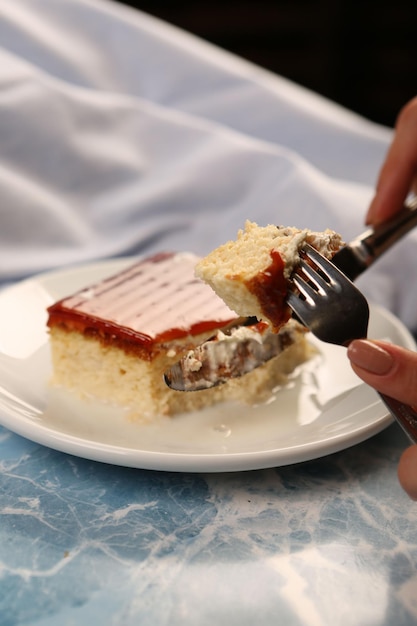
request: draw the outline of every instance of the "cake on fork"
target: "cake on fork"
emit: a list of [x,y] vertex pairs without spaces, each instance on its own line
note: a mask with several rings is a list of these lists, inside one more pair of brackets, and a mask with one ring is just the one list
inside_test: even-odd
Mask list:
[[210,285],[218,296],[234,311],[241,316],[254,316],[260,320],[264,320],[276,331],[288,321],[292,313],[286,302],[290,278],[299,263],[302,247],[308,243],[326,257],[330,259],[343,245],[341,235],[329,229],[319,232],[291,227],[279,227],[274,225],[260,226],[253,222],[247,221],[244,230],[239,231],[236,240],[227,242],[214,250],[200,261],[196,267],[196,275]]

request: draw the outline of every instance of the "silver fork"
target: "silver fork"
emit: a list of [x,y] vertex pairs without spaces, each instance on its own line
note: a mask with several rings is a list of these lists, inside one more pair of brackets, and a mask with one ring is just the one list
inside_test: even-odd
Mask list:
[[[353,340],[367,337],[369,317],[369,307],[366,299],[356,286],[334,265],[311,246],[307,245],[303,248],[301,262],[292,276],[291,281],[296,289],[288,293],[287,302],[297,317],[316,337],[325,342],[346,346]],[[412,442],[417,444],[417,412],[411,407],[384,394],[379,392],[380,397]]]

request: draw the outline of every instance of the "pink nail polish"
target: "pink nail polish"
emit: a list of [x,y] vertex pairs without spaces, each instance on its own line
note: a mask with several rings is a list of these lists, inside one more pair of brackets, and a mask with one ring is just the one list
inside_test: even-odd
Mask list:
[[380,375],[384,375],[388,374],[394,364],[394,360],[390,353],[371,341],[365,340],[357,340],[352,342],[348,348],[348,357],[353,364],[364,369],[373,374]]

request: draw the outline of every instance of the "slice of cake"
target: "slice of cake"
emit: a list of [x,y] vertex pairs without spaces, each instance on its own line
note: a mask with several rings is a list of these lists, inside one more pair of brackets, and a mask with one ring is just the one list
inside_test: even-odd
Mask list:
[[[120,272],[61,300],[48,308],[48,323],[52,353],[53,373],[52,383],[74,391],[85,398],[91,396],[100,400],[127,407],[132,416],[144,419],[158,415],[169,415],[194,410],[227,400],[254,402],[270,397],[273,388],[300,363],[308,358],[310,351],[302,329],[298,324],[283,330],[287,338],[282,343],[282,354],[244,376],[228,381],[222,386],[193,393],[184,393],[170,389],[165,383],[163,375],[167,368],[212,336],[238,325],[242,320],[202,281],[196,278],[194,272],[198,257],[185,253],[164,253],[139,261]],[[262,343],[266,324],[253,324],[252,330]]]
[[230,241],[214,250],[196,265],[196,275],[210,285],[218,296],[234,311],[241,316],[254,316],[260,320],[266,320],[275,331],[282,327],[291,316],[291,311],[286,302],[290,276],[300,261],[300,251],[304,244],[308,243],[327,258],[331,258],[342,246],[343,242],[339,234],[331,230],[316,232],[307,229],[301,230],[294,227],[279,227],[272,225],[262,227],[247,220],[244,230],[239,231],[236,241]]

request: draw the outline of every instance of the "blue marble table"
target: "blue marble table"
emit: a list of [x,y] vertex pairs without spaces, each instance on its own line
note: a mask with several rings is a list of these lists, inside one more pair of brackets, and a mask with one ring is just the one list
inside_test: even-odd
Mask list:
[[0,625],[24,624],[33,626],[112,625],[171,626],[224,624],[228,625],[343,626],[373,625],[404,626],[417,623],[417,504],[410,502],[397,483],[396,464],[407,439],[395,425],[360,445],[318,460],[292,466],[240,473],[200,475],[137,470],[86,461],[35,444],[0,428]]

